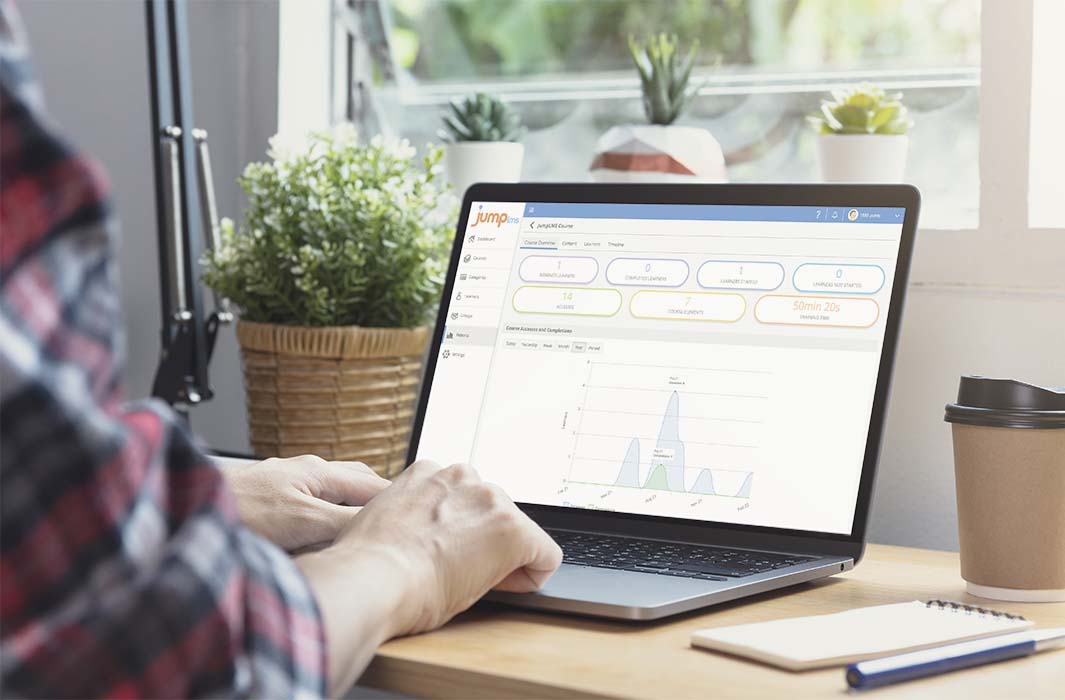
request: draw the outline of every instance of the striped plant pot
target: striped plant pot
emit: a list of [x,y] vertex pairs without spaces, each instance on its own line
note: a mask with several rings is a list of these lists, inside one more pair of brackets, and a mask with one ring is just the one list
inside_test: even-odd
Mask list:
[[392,477],[404,468],[424,352],[429,338],[429,327],[406,328],[326,327],[303,327],[239,321],[236,332],[242,355],[251,442],[254,452],[261,457],[314,454],[326,459],[363,461],[382,476]]

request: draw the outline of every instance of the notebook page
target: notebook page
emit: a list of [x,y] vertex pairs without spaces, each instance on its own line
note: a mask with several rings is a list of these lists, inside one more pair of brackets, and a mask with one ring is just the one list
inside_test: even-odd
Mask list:
[[1033,625],[1028,621],[929,607],[919,601],[868,607],[832,614],[788,619],[752,624],[701,630],[693,634],[692,645],[739,655],[795,670],[844,664],[868,658],[1025,629]]

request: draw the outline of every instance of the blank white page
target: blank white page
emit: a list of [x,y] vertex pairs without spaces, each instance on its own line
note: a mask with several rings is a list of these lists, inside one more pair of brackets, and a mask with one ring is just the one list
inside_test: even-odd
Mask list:
[[798,670],[839,665],[890,654],[931,647],[950,642],[985,637],[1025,629],[1033,625],[1027,620],[983,613],[977,609],[930,606],[919,601],[859,608],[843,612],[695,631],[690,642],[694,646],[739,655],[792,670]]

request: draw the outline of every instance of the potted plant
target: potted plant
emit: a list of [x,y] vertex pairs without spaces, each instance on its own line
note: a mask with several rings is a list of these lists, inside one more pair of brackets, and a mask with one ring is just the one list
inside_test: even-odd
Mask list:
[[313,133],[303,147],[286,153],[272,140],[269,162],[248,164],[239,181],[249,200],[243,225],[238,231],[231,220],[222,220],[220,246],[204,257],[204,281],[236,304],[241,318],[235,331],[241,348],[252,447],[260,457],[313,453],[329,459],[360,459],[386,477],[403,468],[421,363],[429,335],[427,323],[439,300],[451,223],[440,202],[445,190],[439,186],[440,150],[431,146],[420,164],[407,142],[359,141],[350,124],[330,132]]
[[724,157],[719,142],[705,129],[674,124],[698,89],[689,85],[699,43],[694,43],[682,59],[679,49],[679,41],[676,35],[657,34],[639,43],[634,37],[629,39],[630,50],[638,73],[643,97],[643,107],[649,124],[630,124],[613,127],[599,139],[590,169],[593,179],[600,181],[680,182],[723,182],[727,179]]
[[819,132],[819,156],[822,179],[826,182],[901,182],[904,177],[908,145],[907,133],[913,122],[909,117],[900,92],[887,96],[882,89],[866,83],[852,88],[832,91],[832,100],[823,100],[819,114],[808,117]]
[[438,134],[446,143],[444,162],[448,178],[460,199],[469,186],[477,182],[517,182],[521,176],[524,148],[518,141],[525,133],[520,116],[498,97],[484,93],[476,93],[461,99],[451,100],[449,111],[442,116],[444,126]]

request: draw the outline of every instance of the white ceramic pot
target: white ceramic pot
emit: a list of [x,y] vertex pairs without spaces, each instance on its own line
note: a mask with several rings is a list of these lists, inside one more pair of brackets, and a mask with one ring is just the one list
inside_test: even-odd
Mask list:
[[479,182],[518,182],[521,177],[524,149],[523,144],[512,142],[461,142],[448,144],[445,150],[444,163],[447,176],[454,189],[454,193],[461,199],[470,185]]
[[904,180],[908,145],[908,135],[853,134],[820,134],[819,139],[819,156],[822,181],[832,183],[898,183]]
[[600,182],[727,182],[727,175],[722,148],[710,132],[703,128],[673,125],[628,124],[612,127],[599,140],[590,170],[593,180]]

